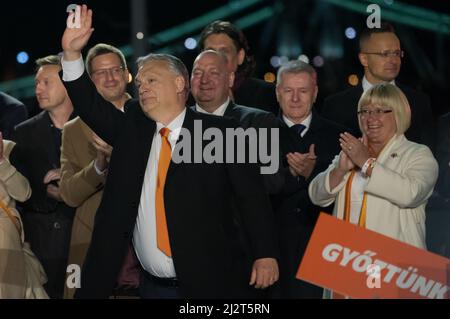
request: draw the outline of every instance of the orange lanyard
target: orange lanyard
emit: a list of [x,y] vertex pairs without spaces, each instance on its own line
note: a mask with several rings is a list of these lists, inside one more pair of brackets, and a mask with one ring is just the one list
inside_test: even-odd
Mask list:
[[8,206],[2,201],[4,200],[0,200],[0,207],[7,215],[16,227],[20,235],[21,231],[21,229],[19,221],[17,220],[12,212]]
[[[344,216],[344,220],[349,222],[350,221],[350,217],[351,195],[351,191],[353,178],[356,172],[356,171],[353,170],[349,177],[349,178],[346,184],[345,197]],[[365,228],[366,222],[367,197],[366,191],[365,193],[364,191],[363,198],[358,224],[358,225]]]

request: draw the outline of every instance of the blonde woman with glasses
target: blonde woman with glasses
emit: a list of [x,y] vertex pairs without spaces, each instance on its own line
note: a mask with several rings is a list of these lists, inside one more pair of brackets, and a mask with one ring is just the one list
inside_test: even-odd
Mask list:
[[348,133],[341,134],[340,143],[341,151],[326,171],[319,174],[310,184],[309,194],[314,204],[324,207],[335,203],[333,214],[339,218],[425,250],[425,207],[432,192],[438,176],[438,164],[427,146],[409,141],[404,135],[410,124],[411,114],[408,102],[401,90],[394,85],[388,83],[376,85],[364,93],[358,104],[358,120],[363,136],[360,140]]

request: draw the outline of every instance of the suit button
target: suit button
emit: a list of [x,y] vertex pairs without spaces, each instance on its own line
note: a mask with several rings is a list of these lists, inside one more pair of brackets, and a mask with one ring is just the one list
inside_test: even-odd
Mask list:
[[60,229],[61,227],[60,223],[58,222],[54,222],[53,227],[56,229]]
[[300,208],[296,208],[295,211],[297,213],[301,213],[301,209]]

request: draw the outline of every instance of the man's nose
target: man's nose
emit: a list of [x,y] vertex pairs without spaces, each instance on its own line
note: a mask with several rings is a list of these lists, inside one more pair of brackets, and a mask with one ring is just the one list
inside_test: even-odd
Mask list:
[[114,80],[114,78],[113,71],[111,70],[107,70],[105,77],[106,80],[109,81]]
[[209,81],[209,77],[208,74],[204,73],[202,74],[200,79],[201,83],[207,83]]

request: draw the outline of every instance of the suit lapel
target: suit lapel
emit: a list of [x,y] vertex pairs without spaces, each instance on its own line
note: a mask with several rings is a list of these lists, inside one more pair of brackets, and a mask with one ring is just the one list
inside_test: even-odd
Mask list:
[[95,148],[92,144],[93,139],[92,134],[93,136],[93,132],[89,127],[81,118],[77,118],[77,126],[78,124],[82,135],[80,138],[76,137],[75,138],[78,142],[83,141],[88,141],[88,150],[87,148],[88,154],[88,158],[96,157],[97,152]]
[[39,136],[39,139],[43,139],[41,140],[46,142],[41,144],[44,150],[47,155],[48,162],[52,168],[56,168],[60,166],[60,161],[57,155],[58,154],[56,148],[54,137],[49,126],[53,124],[47,111],[45,111],[40,114],[36,124],[36,136]]
[[145,171],[149,156],[152,145],[153,138],[156,130],[156,122],[155,122],[147,117],[140,108],[137,111],[137,132],[138,130],[137,139],[137,156],[132,158],[138,159],[137,166],[137,171],[140,173]]
[[320,131],[322,127],[322,123],[318,114],[313,110],[312,112],[312,116],[310,126],[308,130],[304,136],[302,140],[302,144],[304,148],[304,152],[308,152],[309,150],[309,146],[314,143],[317,139],[316,136],[318,131]]
[[93,132],[85,122],[80,118],[77,119],[77,120],[84,137],[88,140],[91,141],[92,141],[92,136]]
[[320,123],[316,122],[314,111],[313,110],[313,114],[310,126],[307,131],[303,137],[299,137],[296,133],[291,130],[284,121],[282,115],[279,116],[279,120],[281,121],[281,127],[282,125],[280,140],[283,145],[284,143],[285,153],[294,152],[305,153],[309,151],[309,146],[314,140],[314,136],[316,135],[316,131],[320,125]]
[[233,117],[235,108],[235,105],[231,99],[225,111],[224,116],[231,117]]
[[[191,146],[191,162],[193,162],[194,154],[193,155],[194,149],[194,125],[195,115],[194,117],[195,112],[189,108],[186,109],[186,114],[183,122],[182,129],[186,129],[190,133],[191,141],[190,140]],[[167,181],[169,181],[174,175],[178,170],[181,165],[179,164],[175,164],[172,160],[169,166],[167,175],[166,180],[166,184],[167,186]],[[181,134],[180,135],[178,139],[177,144],[180,142]]]
[[294,132],[290,129],[284,121],[281,114],[280,113],[278,118],[280,122],[280,139],[281,149],[283,156],[282,160],[283,160],[284,165],[287,166],[286,154],[298,151],[300,147],[300,138],[298,138]]

